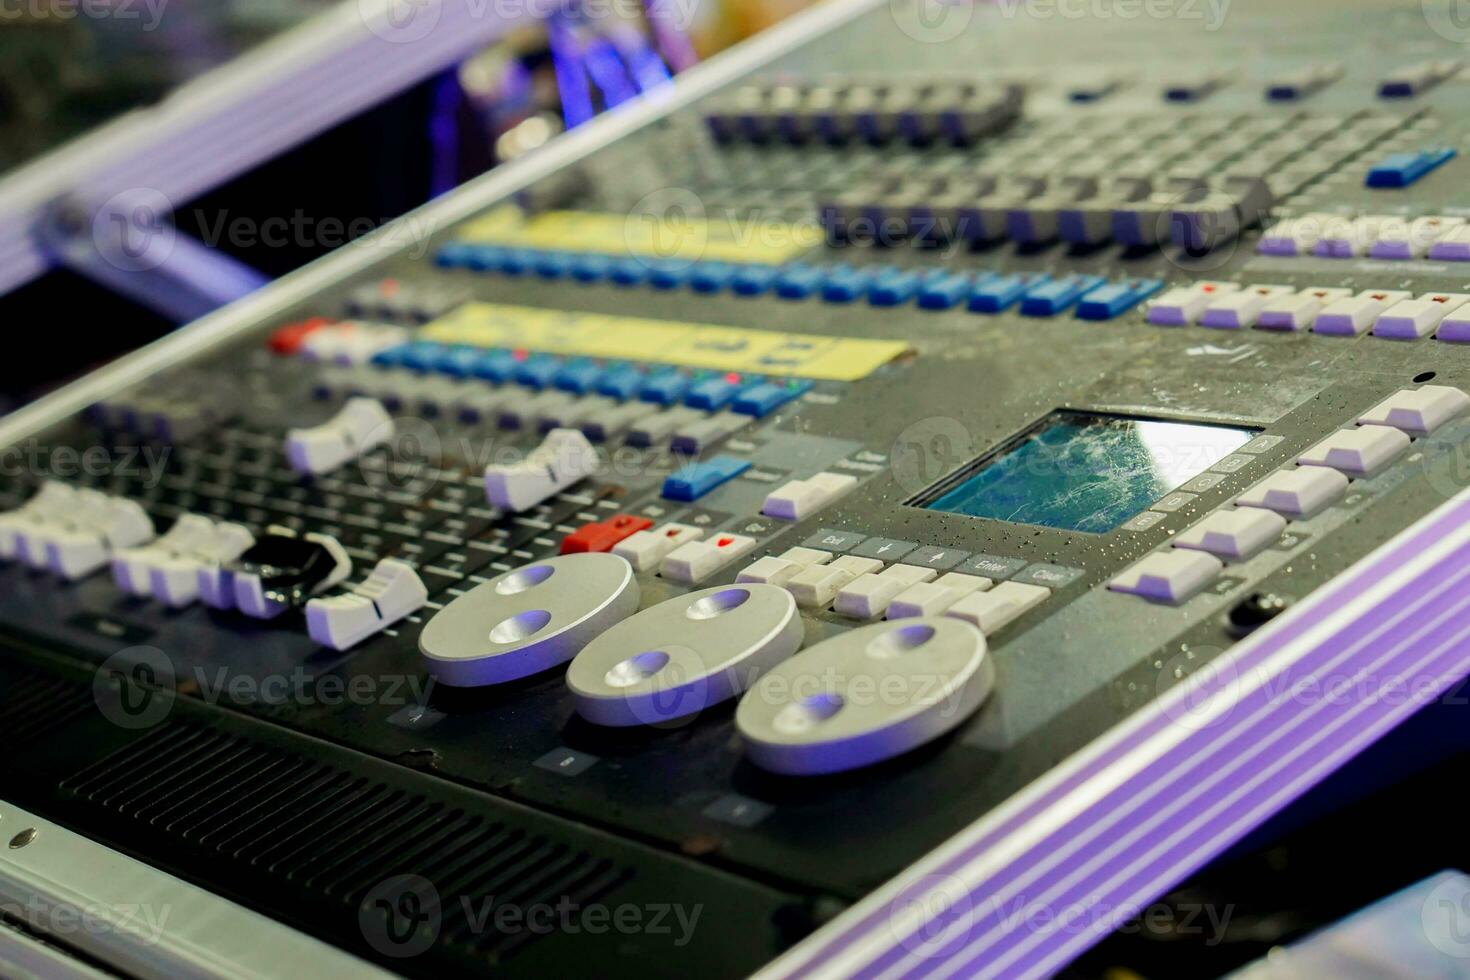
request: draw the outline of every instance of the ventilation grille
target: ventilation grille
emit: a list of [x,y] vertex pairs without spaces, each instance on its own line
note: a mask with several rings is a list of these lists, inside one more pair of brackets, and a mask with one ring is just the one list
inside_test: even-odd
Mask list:
[[86,686],[10,664],[0,675],[0,688],[3,692],[3,699],[0,703],[0,740],[10,746],[17,746],[66,725],[94,708],[91,692]]
[[62,791],[141,825],[213,860],[221,860],[276,880],[296,892],[340,908],[356,922],[359,906],[375,886],[398,875],[418,875],[434,884],[443,912],[438,941],[500,960],[540,933],[495,931],[495,911],[503,906],[586,905],[631,876],[629,868],[525,830],[483,818],[329,765],[228,734],[181,723],[170,724],[61,782]]

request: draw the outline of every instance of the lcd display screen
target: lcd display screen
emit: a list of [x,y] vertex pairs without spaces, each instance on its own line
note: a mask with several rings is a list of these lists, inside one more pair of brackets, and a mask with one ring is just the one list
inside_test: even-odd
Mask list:
[[918,498],[916,504],[930,509],[1009,522],[1097,533],[1111,531],[1248,442],[1257,433],[1249,429],[1218,425],[1112,416],[1064,410],[1050,415],[994,454],[983,457]]

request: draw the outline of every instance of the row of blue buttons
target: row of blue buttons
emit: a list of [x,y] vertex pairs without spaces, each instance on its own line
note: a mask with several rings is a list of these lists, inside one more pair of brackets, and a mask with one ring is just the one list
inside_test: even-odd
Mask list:
[[607,280],[620,285],[648,284],[665,290],[686,286],[698,292],[713,293],[728,289],[740,297],[771,293],[783,299],[798,300],[816,296],[829,303],[849,303],[864,298],[873,306],[892,307],[915,301],[920,309],[942,311],[962,306],[974,312],[997,313],[1019,303],[1019,313],[1029,316],[1055,316],[1076,305],[1079,318],[1103,320],[1118,316],[1163,287],[1161,281],[1144,279],[1109,284],[1098,276],[1078,275],[1061,276],[956,272],[945,270],[915,270],[889,266],[816,265],[799,262],[778,266],[709,262],[684,263],[631,257],[626,258],[457,243],[443,247],[437,255],[438,264],[447,268],[463,268],[514,275],[535,274],[547,278],[570,278],[587,282]]
[[401,368],[423,373],[434,372],[457,378],[477,378],[497,383],[516,383],[537,391],[552,388],[578,395],[594,394],[625,401],[633,398],[662,405],[682,404],[705,411],[729,410],[761,418],[811,390],[812,382],[798,379],[765,380],[757,377],[734,377],[708,372],[686,373],[675,368],[657,367],[649,369],[630,363],[605,363],[583,358],[566,359],[548,354],[518,355],[508,350],[443,344],[427,341],[413,341],[377,354],[372,363],[381,368]]

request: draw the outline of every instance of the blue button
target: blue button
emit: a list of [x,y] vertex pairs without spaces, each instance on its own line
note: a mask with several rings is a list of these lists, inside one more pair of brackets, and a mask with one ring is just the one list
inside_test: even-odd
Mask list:
[[972,291],[968,306],[971,311],[992,313],[1004,310],[1015,302],[1030,288],[1050,278],[1044,275],[1015,275],[997,276],[977,284]]
[[468,268],[472,267],[474,248],[471,244],[458,242],[448,244],[442,247],[436,252],[434,260],[436,265],[442,268]]
[[802,395],[813,387],[812,382],[802,380],[785,382],[765,382],[748,387],[739,393],[732,406],[734,412],[759,418],[768,414]]
[[578,359],[565,363],[557,373],[553,381],[554,388],[578,395],[585,395],[594,388],[603,373],[603,367],[592,360]]
[[644,379],[644,373],[635,366],[625,364],[607,369],[597,381],[595,390],[597,394],[621,400],[628,400],[636,394]]
[[681,287],[689,281],[694,267],[693,263],[667,260],[644,260],[649,266],[648,281],[655,289],[669,290]]
[[677,370],[666,370],[646,378],[639,392],[639,400],[664,405],[676,404],[690,385],[690,378]]
[[1119,283],[1106,283],[1093,289],[1082,296],[1077,305],[1076,317],[1086,320],[1105,320],[1117,317],[1164,287],[1161,279],[1137,279]]
[[875,275],[889,271],[891,267],[856,268],[843,265],[830,270],[822,289],[822,299],[827,302],[838,303],[847,303],[855,300],[866,292]]
[[496,268],[503,274],[517,276],[525,274],[532,269],[539,254],[530,249],[516,248],[496,249],[496,254]]
[[1102,284],[1104,280],[1099,276],[1075,274],[1056,279],[1042,282],[1027,289],[1022,298],[1019,312],[1026,316],[1054,316],[1071,306],[1085,293]]
[[595,282],[603,280],[609,276],[613,262],[608,256],[596,254],[578,254],[571,258],[569,264],[569,271],[572,278],[582,282]]
[[505,249],[500,247],[480,244],[465,244],[464,249],[464,264],[466,268],[482,272],[498,272],[503,260]]
[[940,276],[929,281],[921,289],[918,296],[918,307],[927,310],[947,310],[957,305],[968,297],[975,280],[972,275],[964,273],[955,273]]
[[399,352],[397,365],[414,371],[425,372],[433,370],[447,348],[441,344],[425,341],[417,341],[409,344]]
[[736,267],[730,263],[718,262],[697,263],[692,269],[689,278],[690,286],[694,291],[704,293],[717,293],[728,285],[736,272]]
[[467,378],[473,376],[476,367],[483,353],[482,349],[463,345],[457,345],[445,349],[434,362],[433,369],[439,372],[455,378]]
[[405,361],[415,347],[416,343],[405,343],[386,349],[375,354],[371,359],[370,363],[375,366],[383,368],[400,368],[406,366]]
[[915,270],[900,271],[896,270],[878,276],[869,289],[868,300],[872,306],[895,306],[908,302],[920,289],[926,277],[925,273]]
[[747,265],[739,268],[732,277],[731,283],[734,293],[741,296],[754,296],[763,294],[770,289],[781,270],[777,267],[764,265]]
[[820,288],[827,273],[823,268],[802,263],[794,263],[783,268],[775,282],[775,289],[778,296],[784,299],[804,299]]
[[503,383],[510,379],[519,363],[510,351],[503,350],[488,350],[482,351],[471,372],[475,377],[497,383]]
[[721,377],[711,377],[695,382],[689,389],[685,398],[685,403],[688,407],[710,411],[716,411],[723,408],[734,400],[743,385],[739,382],[733,382]]
[[1409,186],[1437,167],[1455,156],[1456,152],[1453,148],[1443,147],[1422,151],[1393,154],[1380,162],[1369,170],[1365,182],[1367,187],[1382,188],[1396,188]]
[[623,286],[631,286],[641,284],[647,280],[650,272],[648,263],[644,260],[636,257],[629,257],[615,260],[610,267],[609,277],[613,283]]
[[518,364],[512,376],[516,382],[536,390],[541,390],[551,385],[562,364],[561,360],[555,356],[544,354],[533,354]]
[[548,279],[557,279],[564,278],[570,275],[573,256],[567,253],[552,251],[539,251],[534,253],[532,269],[538,276]]
[[739,475],[751,466],[750,461],[722,454],[702,462],[690,463],[667,477],[663,486],[662,494],[665,499],[687,502],[696,501],[727,481]]

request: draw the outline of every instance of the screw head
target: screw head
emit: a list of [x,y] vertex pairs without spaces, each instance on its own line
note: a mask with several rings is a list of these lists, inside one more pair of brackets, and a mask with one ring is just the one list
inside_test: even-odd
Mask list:
[[28,845],[34,841],[38,835],[38,831],[34,828],[28,828],[18,833],[9,841],[9,849],[19,849]]

